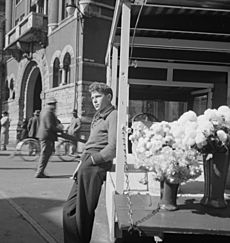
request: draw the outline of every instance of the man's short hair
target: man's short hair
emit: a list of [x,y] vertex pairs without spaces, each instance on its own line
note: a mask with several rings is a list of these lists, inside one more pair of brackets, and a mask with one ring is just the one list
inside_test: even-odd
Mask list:
[[6,116],[9,114],[7,111],[4,111],[2,114]]
[[48,105],[52,104],[56,104],[57,102],[57,100],[53,97],[50,98],[49,97],[46,103]]
[[110,94],[111,94],[111,100],[113,97],[113,92],[111,88],[107,85],[105,83],[99,82],[93,82],[89,87],[89,92],[91,93],[95,91],[105,94],[105,95]]

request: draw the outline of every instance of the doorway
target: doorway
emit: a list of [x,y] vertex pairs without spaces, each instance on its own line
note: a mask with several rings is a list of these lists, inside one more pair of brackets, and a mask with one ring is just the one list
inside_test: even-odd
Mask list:
[[37,66],[33,66],[30,71],[28,81],[27,88],[25,91],[26,97],[25,104],[25,113],[27,118],[32,117],[35,110],[41,110],[42,106],[41,96],[42,88],[42,80],[40,70]]
[[37,80],[35,82],[34,92],[33,99],[33,111],[37,110],[41,110],[41,98],[40,96],[42,91],[42,87],[41,76],[40,71],[37,78]]

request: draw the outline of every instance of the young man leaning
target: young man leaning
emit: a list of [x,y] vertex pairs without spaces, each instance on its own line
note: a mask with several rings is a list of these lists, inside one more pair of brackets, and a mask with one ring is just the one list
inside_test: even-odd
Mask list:
[[92,120],[89,139],[86,143],[81,159],[81,163],[75,175],[75,180],[67,200],[63,209],[63,219],[64,241],[66,243],[89,243],[91,239],[96,206],[97,207],[102,185],[106,177],[106,172],[110,170],[112,166],[112,161],[116,153],[116,142],[117,120],[117,112],[114,106],[112,106],[111,101],[113,97],[112,89],[104,83],[93,82],[88,89],[91,94],[91,99],[96,112]]

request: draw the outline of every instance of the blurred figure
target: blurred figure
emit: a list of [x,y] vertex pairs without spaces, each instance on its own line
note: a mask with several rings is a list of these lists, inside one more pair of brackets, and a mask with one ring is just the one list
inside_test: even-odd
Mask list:
[[1,122],[1,149],[3,150],[7,150],[6,144],[7,146],[9,142],[9,132],[10,122],[9,115],[7,111],[4,111],[2,115]]
[[22,122],[21,129],[20,137],[19,140],[22,141],[24,139],[28,138],[28,129],[27,131],[28,119],[26,118],[24,118]]
[[27,126],[28,132],[28,137],[37,139],[37,133],[40,122],[40,110],[35,110],[33,117],[30,118]]
[[81,121],[77,114],[77,110],[75,108],[72,113],[73,116],[71,120],[70,124],[67,128],[67,133],[72,136],[74,137],[74,142],[75,142],[71,149],[71,153],[74,154],[76,152],[77,148],[77,143],[79,139],[80,130],[81,126]]
[[39,162],[35,176],[37,178],[47,178],[50,176],[47,176],[44,172],[47,165],[50,157],[52,154],[54,150],[55,141],[57,141],[57,133],[60,132],[62,133],[62,129],[59,126],[57,117],[55,113],[56,111],[56,103],[57,103],[56,99],[52,98],[50,98],[47,102],[45,108],[41,111],[40,118],[40,123],[38,128],[37,137],[40,140],[41,150],[39,161]]

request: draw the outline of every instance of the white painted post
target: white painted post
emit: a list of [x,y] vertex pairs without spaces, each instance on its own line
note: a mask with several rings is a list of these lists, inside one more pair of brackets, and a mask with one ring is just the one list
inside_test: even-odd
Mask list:
[[106,84],[111,87],[111,50],[109,53],[108,60],[106,68]]
[[113,91],[113,98],[112,103],[115,107],[116,105],[117,93],[117,89],[118,83],[117,85],[118,80],[117,76],[118,58],[118,48],[115,46],[113,46],[112,61],[112,72],[111,83],[111,87]]
[[119,81],[118,100],[118,120],[117,139],[116,162],[116,190],[118,193],[122,193],[124,189],[124,162],[125,154],[124,156],[123,137],[122,132],[123,126],[128,127],[128,115],[127,113],[129,96],[128,98],[128,78],[129,56],[129,52],[130,30],[130,24],[131,6],[129,0],[125,0],[122,5],[122,10],[121,33],[120,59]]

